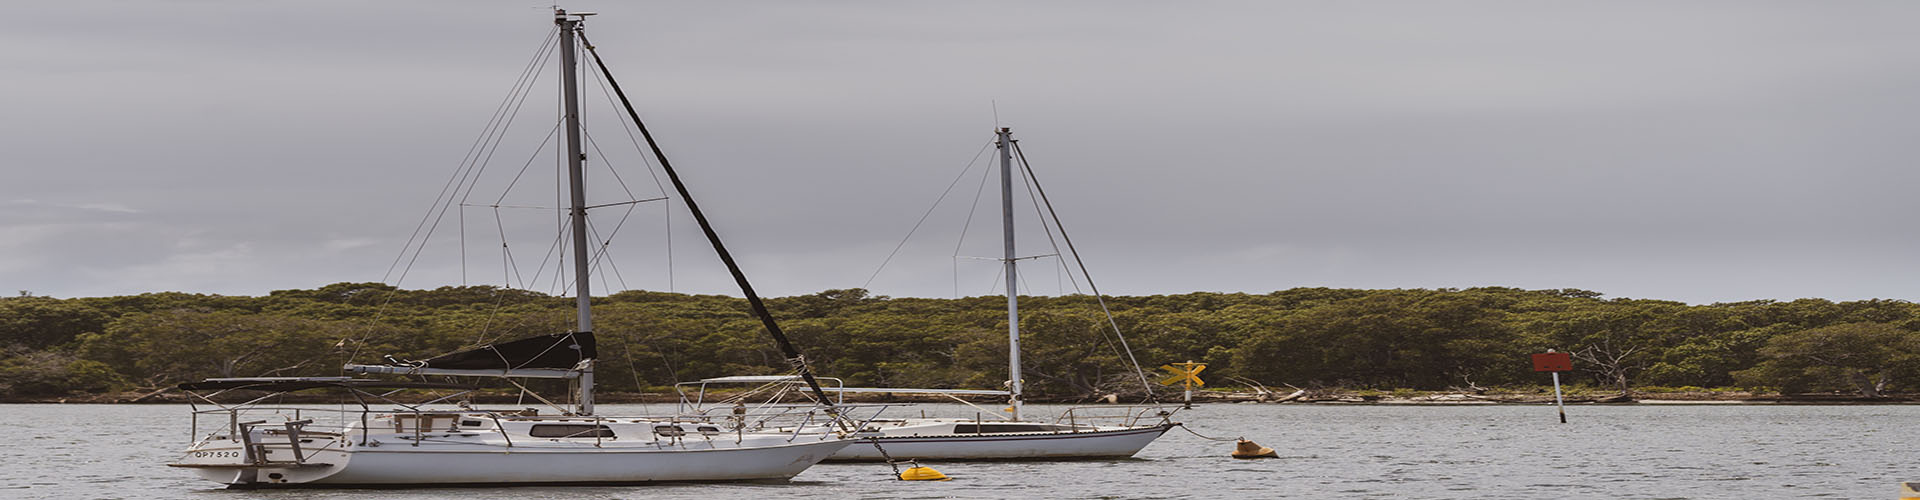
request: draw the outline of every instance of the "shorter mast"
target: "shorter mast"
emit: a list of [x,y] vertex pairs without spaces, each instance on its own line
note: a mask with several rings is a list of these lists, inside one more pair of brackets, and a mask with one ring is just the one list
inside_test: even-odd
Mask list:
[[1012,184],[1013,175],[1012,160],[1012,140],[1008,126],[997,129],[997,140],[1002,169],[1001,182],[1003,218],[1003,242],[1008,324],[1009,350],[1009,384],[1011,416],[1015,421],[1020,420],[1023,394],[1019,342],[1020,335],[1017,290],[1017,282]]

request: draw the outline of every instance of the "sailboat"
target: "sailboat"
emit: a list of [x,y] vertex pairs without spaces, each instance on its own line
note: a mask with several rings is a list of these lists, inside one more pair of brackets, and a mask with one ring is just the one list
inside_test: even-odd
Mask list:
[[[972,405],[959,396],[1006,396],[1009,404],[1005,414],[981,407],[974,418],[869,418],[861,424],[857,435],[863,442],[834,453],[828,461],[975,460],[1047,460],[1131,457],[1178,424],[1171,419],[1179,407],[1154,405],[1108,405],[1068,408],[1051,421],[1028,420],[1024,407],[1021,362],[1017,263],[1022,259],[1015,254],[1013,183],[1015,142],[1008,127],[995,130],[1001,170],[1000,182],[1003,229],[1003,267],[1005,273],[1009,352],[1009,379],[1005,390],[842,387],[835,383],[822,389],[828,393],[873,393],[941,395]],[[709,386],[744,384],[766,387],[805,382],[796,376],[729,376],[679,384],[694,390],[681,390],[683,405],[698,413],[719,408],[702,408]],[[738,395],[724,400],[738,403],[744,396]],[[759,407],[773,407],[771,401]]]
[[[828,422],[840,418],[832,406],[790,410],[781,415],[817,432],[773,432],[676,417],[605,417],[594,412],[593,373],[596,351],[590,302],[586,213],[576,75],[576,41],[585,47],[649,143],[656,158],[774,339],[807,383],[826,401],[805,362],[774,322],[731,257],[582,31],[583,18],[594,13],[555,10],[562,74],[577,322],[575,331],[505,342],[417,361],[345,365],[350,376],[211,379],[179,386],[214,409],[193,408],[193,435],[199,437],[172,466],[194,470],[203,478],[235,487],[589,484],[788,479],[854,442]],[[438,382],[397,382],[351,376],[378,375],[569,379],[579,386],[575,405],[564,413],[543,415],[535,411],[493,411],[469,408],[435,409],[427,405],[455,400],[473,387]],[[259,404],[280,393],[318,389],[342,391],[359,402],[358,408],[277,407]],[[423,403],[409,404],[388,398],[397,390],[455,391]],[[267,395],[239,405],[220,404],[216,398],[234,391],[265,391]]]
[[[1007,419],[986,420],[983,414],[973,419],[937,418],[874,419],[861,429],[866,442],[837,451],[827,460],[840,461],[964,459],[1067,459],[1131,457],[1178,423],[1171,420],[1175,408],[1152,405],[1069,408],[1051,422],[1025,420],[1021,369],[1017,257],[1015,250],[1013,182],[1015,144],[1009,127],[995,129],[1000,166],[1004,281],[1006,286],[1009,362]],[[866,389],[870,392],[913,393],[1002,393],[998,391],[964,391],[933,389]]]

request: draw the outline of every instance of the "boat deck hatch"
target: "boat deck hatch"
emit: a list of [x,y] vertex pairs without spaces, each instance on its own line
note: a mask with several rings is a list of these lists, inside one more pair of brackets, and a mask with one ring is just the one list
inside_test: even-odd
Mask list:
[[536,424],[531,427],[529,434],[534,437],[557,438],[610,438],[615,437],[614,431],[604,425],[576,424]]

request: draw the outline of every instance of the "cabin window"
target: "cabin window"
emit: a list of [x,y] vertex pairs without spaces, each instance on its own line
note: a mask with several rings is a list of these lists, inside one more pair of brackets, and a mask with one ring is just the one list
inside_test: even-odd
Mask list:
[[610,438],[615,437],[614,432],[606,426],[602,425],[572,424],[536,424],[531,427],[529,434],[534,437],[557,438]]
[[700,433],[707,436],[711,436],[719,434],[720,430],[718,427],[710,426],[699,426],[697,429]]
[[665,425],[660,426],[654,426],[654,433],[660,436],[673,437],[683,436],[686,434],[685,430],[677,426]]
[[485,425],[484,421],[476,420],[461,420],[461,426],[468,427],[481,427]]

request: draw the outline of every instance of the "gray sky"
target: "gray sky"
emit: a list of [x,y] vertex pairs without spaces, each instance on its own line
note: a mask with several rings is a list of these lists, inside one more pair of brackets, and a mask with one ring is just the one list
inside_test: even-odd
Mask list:
[[[1766,298],[1920,298],[1919,240],[1907,222],[1916,205],[1914,117],[1920,115],[1920,4],[1909,2],[580,2],[593,37],[763,294],[788,295],[859,286],[990,137],[995,120],[1013,128],[1106,293],[1264,292],[1301,286],[1574,288],[1698,303]],[[247,295],[347,281],[378,281],[551,26],[537,2],[95,2],[12,2],[0,26],[0,288],[64,297],[181,291]],[[978,164],[870,287],[880,295],[940,297],[994,292],[993,263],[952,257],[981,173]],[[667,282],[665,214],[658,203],[638,206],[611,246],[626,288],[735,293],[681,208],[672,209],[673,281]],[[552,121],[552,75],[545,75],[487,172],[510,175],[533,157],[534,179],[552,180],[552,151],[534,152]],[[639,196],[658,194],[595,85],[587,114],[595,140]],[[424,288],[461,282],[459,218],[450,214],[401,286]],[[486,208],[466,211],[467,283],[503,284],[498,230]],[[555,290],[535,273],[552,232],[551,215],[519,210],[501,222],[533,234],[510,240],[526,287]],[[993,256],[995,211],[985,200],[959,255]],[[1070,292],[1045,258],[1029,266],[1032,293]],[[1022,254],[1049,253],[1023,197]],[[603,172],[592,189],[598,203],[627,199]],[[550,186],[512,199],[552,206]],[[596,212],[595,226],[611,227],[621,212]]]

